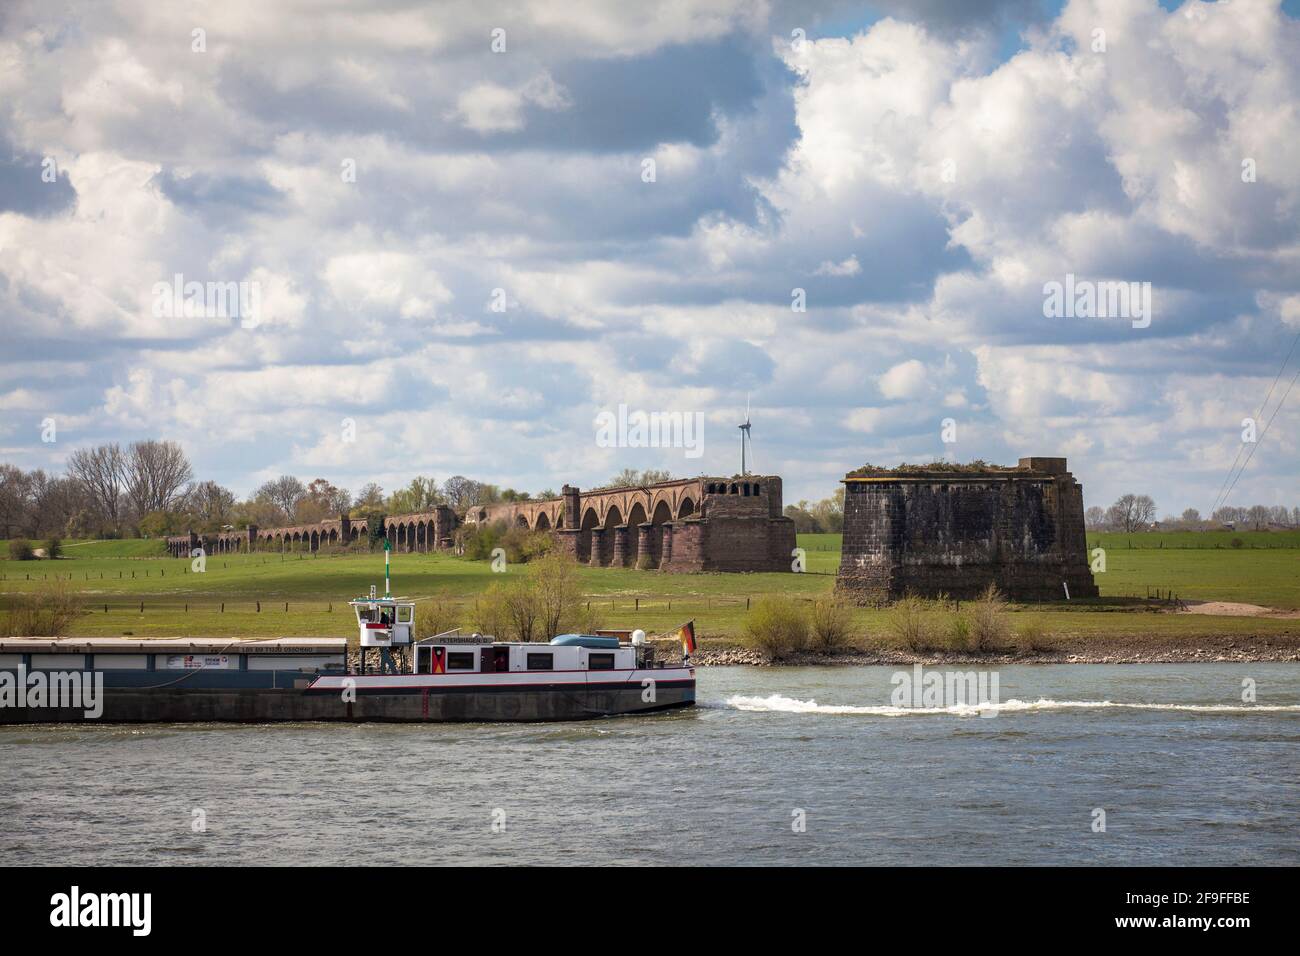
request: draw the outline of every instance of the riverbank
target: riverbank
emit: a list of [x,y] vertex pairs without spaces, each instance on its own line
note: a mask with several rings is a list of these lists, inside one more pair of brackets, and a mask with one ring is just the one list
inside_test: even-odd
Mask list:
[[[981,666],[1017,664],[1170,664],[1197,663],[1300,662],[1300,634],[1266,634],[1253,636],[1213,635],[1192,640],[1154,636],[1134,639],[1128,636],[1102,637],[1095,635],[1055,640],[1050,647],[1016,648],[982,654],[939,650],[915,651],[892,646],[858,647],[828,653],[801,651],[780,660],[770,660],[761,652],[738,644],[724,643],[701,647],[690,660],[698,667],[746,665],[788,667],[827,666],[908,666],[916,664]],[[659,654],[673,660],[677,655],[664,649]]]

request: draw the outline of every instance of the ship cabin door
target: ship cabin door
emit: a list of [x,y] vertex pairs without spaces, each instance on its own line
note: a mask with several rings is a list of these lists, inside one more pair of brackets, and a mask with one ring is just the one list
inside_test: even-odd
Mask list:
[[494,672],[503,673],[509,671],[509,661],[510,647],[484,647],[481,652],[481,672],[486,673]]
[[433,647],[426,645],[421,645],[416,647],[416,674],[432,674]]

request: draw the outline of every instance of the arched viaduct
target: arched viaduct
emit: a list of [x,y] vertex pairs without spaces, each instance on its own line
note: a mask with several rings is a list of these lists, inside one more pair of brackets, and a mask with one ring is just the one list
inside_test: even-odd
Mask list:
[[[590,565],[672,570],[789,570],[795,539],[792,521],[782,516],[781,479],[775,475],[685,478],[643,486],[598,489],[584,492],[565,484],[560,497],[471,507],[462,520],[446,505],[427,512],[382,517],[383,529],[376,537],[386,537],[397,551],[420,552],[452,548],[458,525],[502,524],[555,534],[559,549]],[[187,558],[199,546],[210,554],[256,551],[307,552],[369,540],[368,522],[342,516],[309,525],[264,529],[253,526],[243,530],[201,535],[195,533],[167,538],[170,554]]]
[[683,478],[644,486],[597,489],[584,492],[567,484],[558,498],[472,507],[465,517],[468,524],[497,523],[555,533],[562,549],[581,562],[596,566],[615,566],[670,570],[789,570],[795,541],[792,522],[782,515],[782,490],[779,476],[748,476]]
[[[312,552],[325,548],[352,545],[370,539],[369,521],[341,516],[312,524],[265,529],[254,526],[236,531],[171,537],[167,539],[169,553],[176,557],[188,557],[193,549],[201,547],[210,554],[258,551],[287,552]],[[452,533],[459,522],[451,508],[439,506],[431,511],[382,517],[383,530],[375,536],[387,538],[397,550],[420,552],[450,548],[453,542]]]

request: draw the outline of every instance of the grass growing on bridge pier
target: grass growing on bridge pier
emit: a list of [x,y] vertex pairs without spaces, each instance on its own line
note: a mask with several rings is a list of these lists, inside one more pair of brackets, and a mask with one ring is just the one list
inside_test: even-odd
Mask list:
[[[0,561],[0,603],[58,577],[83,597],[86,610],[72,633],[89,636],[355,636],[348,600],[383,582],[383,554],[269,553],[208,556],[205,573],[191,573],[189,560],[167,558],[160,541],[75,542],[65,542],[65,557],[55,561]],[[1090,534],[1088,546],[1106,548],[1107,572],[1096,577],[1106,601],[1094,606],[1080,603],[1024,606],[1013,613],[1015,625],[1031,625],[1045,634],[1084,637],[1148,635],[1156,639],[1233,634],[1300,634],[1300,620],[1155,614],[1118,598],[1144,598],[1149,590],[1172,591],[1184,600],[1234,601],[1283,608],[1300,608],[1300,533],[1242,533],[1215,542],[1194,533],[1156,535]],[[601,625],[664,631],[692,617],[706,645],[738,638],[749,602],[772,592],[810,600],[831,590],[840,557],[839,535],[800,535],[798,544],[806,550],[807,574],[664,574],[612,568],[581,568],[581,586]],[[463,625],[473,627],[475,599],[500,576],[485,562],[470,562],[448,554],[393,554],[394,591],[418,599],[435,599],[457,607]],[[882,610],[854,611],[857,632],[888,640]]]

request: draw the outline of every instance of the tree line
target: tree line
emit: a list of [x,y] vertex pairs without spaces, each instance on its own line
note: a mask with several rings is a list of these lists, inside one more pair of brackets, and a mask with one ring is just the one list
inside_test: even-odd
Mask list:
[[[314,523],[343,514],[359,519],[369,515],[417,513],[445,505],[461,514],[470,507],[535,499],[531,493],[455,475],[440,483],[422,474],[390,493],[375,482],[366,483],[356,494],[321,477],[308,482],[289,474],[264,482],[245,498],[215,481],[197,480],[192,465],[177,442],[148,440],[128,444],[108,443],[73,451],[62,476],[0,463],[0,537],[65,538],[163,537],[192,531],[206,533],[255,525],[263,528]],[[613,477],[609,486],[651,484],[672,478],[666,471],[626,469]],[[548,487],[534,497],[544,499],[558,496]]]
[[[245,498],[213,480],[197,480],[191,463],[177,442],[149,440],[127,444],[109,443],[72,452],[62,475],[0,463],[0,533],[3,537],[66,538],[157,537],[194,531],[203,533],[254,526],[267,527],[313,523],[342,514],[359,517],[372,513],[398,514],[425,511],[444,504],[460,512],[472,506],[530,499],[531,494],[456,475],[439,484],[434,478],[420,475],[401,488],[388,493],[375,482],[365,484],[356,495],[320,477],[308,482],[288,474],[265,482]],[[548,489],[539,497],[554,497]]]
[[1123,494],[1109,509],[1098,506],[1089,507],[1085,514],[1086,528],[1091,531],[1118,531],[1131,532],[1153,530],[1213,530],[1225,528],[1262,531],[1273,529],[1300,529],[1300,507],[1272,506],[1258,505],[1247,507],[1224,506],[1215,510],[1209,518],[1203,518],[1198,509],[1192,508],[1185,509],[1180,516],[1166,515],[1157,520],[1157,505],[1149,495]]
[[786,506],[783,512],[785,516],[793,520],[796,533],[839,533],[843,530],[844,488],[839,486],[831,496],[812,505],[806,500]]

